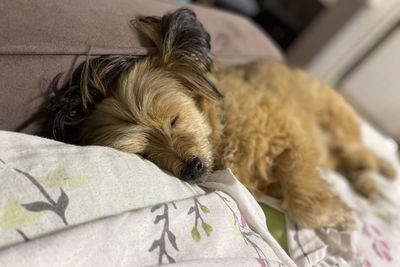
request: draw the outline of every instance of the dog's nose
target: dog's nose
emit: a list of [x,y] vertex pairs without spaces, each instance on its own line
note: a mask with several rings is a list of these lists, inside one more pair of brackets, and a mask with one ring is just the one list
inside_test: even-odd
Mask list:
[[189,181],[194,180],[200,177],[204,174],[205,171],[205,167],[203,163],[198,157],[194,157],[192,160],[187,163],[186,164],[182,172],[182,179],[186,181]]

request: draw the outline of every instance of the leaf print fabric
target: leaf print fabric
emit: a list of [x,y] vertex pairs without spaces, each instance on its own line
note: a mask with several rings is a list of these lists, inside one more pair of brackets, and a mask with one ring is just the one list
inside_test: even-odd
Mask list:
[[[243,219],[234,200],[224,193],[217,191],[193,198],[154,205],[149,207],[98,220],[29,242],[23,245],[16,246],[0,251],[0,266],[7,266],[11,263],[15,266],[79,266],[84,262],[86,266],[106,267],[111,266],[155,266],[159,265],[178,266],[206,266],[287,267],[277,257],[269,245],[257,234],[250,229]],[[208,237],[199,218],[197,227],[201,237],[198,241],[194,240],[191,233],[195,222],[195,212],[187,213],[196,205],[207,224],[213,229]],[[244,234],[238,239],[232,238],[237,230]],[[235,221],[237,224],[228,224],[228,221]]]
[[[252,231],[247,224],[241,222],[241,214],[232,198],[225,194],[217,191],[206,195],[177,202],[166,203],[161,205],[155,205],[150,210],[154,219],[152,221],[155,228],[161,228],[161,238],[159,234],[152,240],[150,249],[148,251],[158,259],[158,264],[174,263],[179,261],[186,260],[189,255],[186,255],[187,251],[200,251],[203,253],[196,253],[196,258],[201,259],[208,255],[223,256],[218,254],[223,252],[225,258],[228,250],[230,257],[243,257],[250,256],[262,262],[272,259],[279,262],[274,253],[260,236]],[[242,238],[238,239],[233,238],[237,230],[240,232]],[[229,226],[226,222],[230,220],[234,220],[235,224]],[[190,255],[192,260],[195,255]]]
[[201,235],[198,229],[199,223],[200,221],[201,225],[201,226],[205,233],[208,238],[211,234],[213,229],[212,226],[207,223],[204,218],[206,214],[210,213],[210,212],[209,208],[199,202],[198,198],[194,197],[193,200],[194,204],[190,208],[187,215],[194,214],[195,220],[195,222],[193,227],[191,233],[193,240],[199,242],[201,239]]
[[[177,266],[284,266],[271,248],[249,226],[237,207],[237,202],[222,192],[206,193],[199,188],[183,183],[163,172],[152,163],[135,156],[100,147],[77,147],[22,134],[0,131],[0,176],[2,180],[0,187],[0,266],[39,266],[46,263],[51,266],[60,263],[85,259],[93,266],[126,265],[131,266],[169,264]],[[306,229],[297,228],[289,223],[288,246],[296,246],[298,254],[294,253],[293,247],[289,248],[290,254],[299,266],[389,266],[400,266],[400,258],[397,254],[400,249],[400,181],[384,184],[382,197],[374,203],[358,197],[341,177],[331,180],[329,174],[327,178],[354,210],[361,229],[356,234],[356,242],[348,235],[333,232],[329,229],[320,229],[310,232]],[[345,260],[352,254],[351,245],[355,247],[355,261]],[[326,246],[328,236],[336,246]],[[379,141],[374,147],[384,147],[384,141]],[[311,243],[313,238],[322,243]],[[100,255],[92,250],[103,251]],[[396,167],[400,173],[398,161]],[[43,250],[36,250],[39,245]]]
[[46,187],[53,188],[78,188],[84,186],[90,182],[91,176],[71,176],[69,175],[64,167],[59,167],[54,170],[49,176],[39,177],[37,179],[39,183]]
[[[61,265],[63,257],[71,265],[71,261],[93,256],[92,266],[109,266],[110,260],[117,266],[124,257],[119,252],[129,256],[134,263],[141,261],[149,264],[131,264],[132,266],[143,265],[172,264],[205,261],[211,264],[220,262],[219,258],[231,258],[230,262],[234,265],[238,262],[243,263],[247,266],[284,266],[265,242],[245,224],[235,202],[229,197],[221,192],[220,196],[214,193],[205,195],[203,190],[195,186],[184,183],[165,173],[153,164],[134,155],[127,154],[103,147],[78,147],[23,134],[0,131],[0,176],[3,182],[0,189],[0,266],[17,265],[22,266]],[[101,255],[89,252],[103,245],[108,246]],[[232,241],[240,226],[245,236]],[[228,225],[235,218],[240,218],[240,224]],[[221,196],[227,199],[228,206],[221,200]],[[39,252],[37,246],[42,247]]]
[[2,211],[0,222],[0,227],[4,229],[23,229],[32,225],[37,222],[41,214],[39,213],[30,213],[23,209],[21,205],[16,199],[10,198],[6,202]]
[[204,191],[196,187],[185,184],[163,172],[153,164],[138,157],[103,147],[82,147],[64,144],[56,141],[18,133],[0,131],[0,177],[2,182],[0,186],[0,249],[13,245],[34,240],[40,237],[74,226],[130,210],[138,209],[156,204],[201,195]]
[[[165,204],[153,206],[151,209],[152,214],[159,209],[163,209],[163,213],[155,217],[154,224],[157,224],[162,221],[164,222],[161,237],[153,242],[149,250],[150,253],[157,248],[159,249],[158,264],[161,265],[165,256],[169,263],[174,263],[175,259],[168,254],[166,247],[167,242],[172,245],[172,246],[176,251],[180,251],[179,250],[176,243],[176,238],[169,228],[169,223],[170,219],[169,214],[169,206],[166,202]],[[176,205],[172,201],[171,206],[176,209]]]
[[[21,228],[26,228],[36,223],[38,218],[46,211],[50,211],[59,216],[59,217],[66,226],[68,225],[65,213],[67,207],[69,203],[69,199],[65,192],[60,187],[60,194],[57,200],[55,201],[46,190],[33,176],[26,172],[19,169],[10,167],[3,159],[0,159],[3,168],[11,172],[20,178],[24,177],[31,182],[31,186],[37,189],[40,197],[44,198],[47,201],[35,201],[28,203],[19,203],[16,199],[12,198],[8,200],[4,208],[4,214],[0,221],[0,228],[7,229],[14,228],[17,233],[21,235],[22,239],[26,242],[31,240]],[[21,208],[26,210],[25,214],[21,217]]]

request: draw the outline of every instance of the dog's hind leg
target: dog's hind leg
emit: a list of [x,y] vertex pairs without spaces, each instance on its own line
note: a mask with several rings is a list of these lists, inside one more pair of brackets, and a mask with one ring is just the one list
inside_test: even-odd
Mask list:
[[283,201],[282,207],[296,223],[302,226],[315,228],[320,227],[337,227],[343,229],[348,229],[354,227],[354,222],[351,216],[351,210],[332,190],[328,183],[322,178],[322,174],[317,167],[318,165],[318,153],[314,151],[309,142],[313,142],[295,120],[295,119],[280,108],[276,106],[274,113],[270,113],[270,118],[271,125],[274,125],[274,131],[270,130],[270,148],[268,157],[272,159],[272,163],[270,173],[272,180],[278,180],[280,185]]
[[378,188],[373,180],[368,173],[370,171],[378,171],[385,176],[389,178],[394,178],[396,174],[394,169],[390,163],[384,159],[376,155],[362,144],[360,127],[358,118],[355,112],[349,104],[338,94],[329,88],[321,88],[321,104],[317,119],[322,130],[327,136],[327,145],[330,153],[330,157],[333,167],[345,176],[359,193],[367,197],[372,198],[378,194]]
[[355,225],[351,215],[351,210],[332,190],[328,183],[321,177],[321,172],[316,168],[317,158],[305,148],[300,145],[292,143],[289,147],[282,152],[275,160],[274,169],[273,173],[279,179],[283,196],[283,202],[282,207],[296,223],[302,226],[314,228],[323,227],[336,227],[340,229],[352,229]]

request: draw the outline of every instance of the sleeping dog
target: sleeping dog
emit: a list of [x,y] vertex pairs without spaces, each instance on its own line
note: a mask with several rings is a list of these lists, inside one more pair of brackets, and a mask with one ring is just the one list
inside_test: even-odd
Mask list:
[[107,146],[129,153],[138,154],[185,181],[200,182],[207,178],[214,169],[231,168],[243,184],[255,194],[267,194],[283,199],[282,207],[297,224],[306,227],[334,227],[348,229],[355,225],[350,210],[334,192],[322,177],[321,170],[331,169],[342,173],[360,194],[372,198],[378,193],[378,187],[368,175],[368,171],[378,171],[391,179],[396,174],[390,164],[364,147],[361,141],[359,124],[356,113],[345,100],[333,90],[319,83],[303,72],[278,63],[263,61],[227,69],[215,69],[209,54],[210,37],[192,11],[188,9],[179,9],[162,17],[143,17],[131,23],[154,42],[158,52],[147,56],[104,56],[88,60],[77,69],[71,82],[56,90],[51,102],[53,135],[56,139],[86,145],[98,145]]

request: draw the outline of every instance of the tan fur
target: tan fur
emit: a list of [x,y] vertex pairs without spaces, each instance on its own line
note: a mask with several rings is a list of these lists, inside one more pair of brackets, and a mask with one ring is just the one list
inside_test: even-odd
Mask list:
[[303,71],[289,68],[279,63],[264,61],[244,66],[223,70],[214,74],[213,79],[218,88],[225,96],[223,104],[224,122],[223,138],[219,167],[231,167],[244,184],[255,193],[275,195],[284,199],[283,206],[295,220],[299,224],[316,227],[323,226],[348,226],[352,223],[347,214],[348,209],[331,190],[316,167],[336,170],[346,175],[357,191],[368,197],[373,197],[378,193],[378,189],[372,179],[367,175],[367,171],[379,171],[392,178],[395,174],[392,167],[384,160],[379,158],[364,147],[362,143],[358,119],[354,111],[339,94],[314,80]]
[[[136,64],[128,74],[121,78],[112,94],[97,105],[95,110],[86,118],[81,128],[81,144],[93,144],[109,146],[125,152],[139,154],[154,162],[162,168],[171,172],[176,176],[180,176],[183,164],[195,155],[201,158],[211,171],[212,169],[212,148],[208,138],[211,133],[211,129],[206,119],[197,107],[192,94],[186,89],[171,75],[160,68],[154,68],[153,59],[149,58]],[[176,129],[171,129],[170,122],[178,116]]]
[[[176,80],[161,69],[153,67],[152,58],[136,64],[128,74],[120,79],[114,94],[102,101],[86,120],[82,127],[82,143],[110,146],[125,152],[140,154],[179,177],[185,161],[196,155],[204,161],[209,173],[215,163],[216,169],[231,168],[240,180],[255,194],[269,194],[284,199],[283,206],[298,224],[309,227],[332,226],[347,228],[352,224],[349,210],[322,179],[318,166],[340,171],[346,175],[357,191],[368,197],[376,196],[378,189],[366,172],[370,170],[379,170],[392,177],[394,173],[386,161],[379,159],[362,145],[357,117],[352,109],[338,94],[315,81],[301,71],[288,68],[282,64],[264,61],[244,66],[219,71],[210,75],[217,87],[225,96],[219,104],[202,98],[196,102],[191,94]],[[175,116],[179,116],[176,128],[171,130],[170,122]]]
[[[79,127],[81,143],[109,146],[125,152],[138,154],[178,177],[182,176],[183,170],[195,156],[202,161],[206,172],[196,182],[204,180],[214,169],[231,168],[240,180],[255,194],[269,194],[283,199],[283,207],[297,224],[308,227],[329,227],[350,228],[354,225],[350,210],[331,189],[321,176],[321,170],[333,169],[343,173],[360,194],[373,198],[378,192],[378,188],[368,175],[367,171],[378,171],[391,178],[395,175],[391,165],[364,147],[362,143],[357,115],[339,94],[314,80],[302,71],[289,68],[283,64],[263,61],[243,66],[208,72],[211,61],[207,55],[209,37],[197,21],[193,12],[183,9],[161,18],[146,17],[136,22],[136,26],[148,35],[155,42],[160,52],[139,60],[128,69],[114,82],[92,88],[82,86],[82,104],[84,108],[94,106],[84,117],[71,122]],[[108,72],[97,75],[95,69],[91,76],[97,84]],[[96,104],[91,94],[96,91],[101,93],[102,99]],[[118,65],[116,60],[111,60],[111,66]],[[223,93],[223,99],[215,88]],[[74,93],[74,88],[65,91]]]

